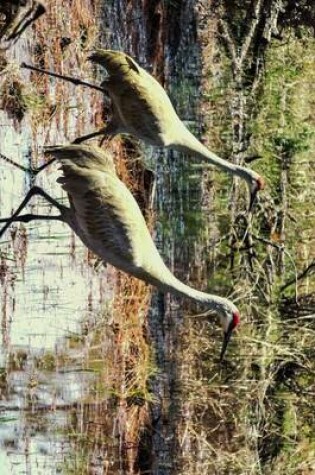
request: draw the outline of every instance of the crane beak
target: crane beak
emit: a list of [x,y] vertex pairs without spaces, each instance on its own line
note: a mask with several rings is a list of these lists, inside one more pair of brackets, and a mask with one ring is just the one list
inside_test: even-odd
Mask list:
[[230,326],[226,332],[224,333],[224,337],[221,351],[220,356],[220,363],[222,362],[227,349],[228,344],[230,340],[233,330],[233,326]]
[[251,212],[256,201],[257,194],[259,190],[257,184],[253,184],[250,190],[250,201],[249,210],[247,211]]
[[249,212],[251,212],[254,205],[256,201],[257,193],[265,188],[265,180],[260,176],[258,176],[253,184],[251,185],[250,190],[250,201]]

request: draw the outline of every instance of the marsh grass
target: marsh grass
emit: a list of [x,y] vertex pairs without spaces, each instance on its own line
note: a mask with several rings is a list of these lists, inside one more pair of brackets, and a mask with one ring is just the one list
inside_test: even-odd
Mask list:
[[[239,332],[234,338],[227,356],[228,362],[220,367],[215,356],[218,351],[215,343],[221,337],[207,319],[188,319],[179,340],[178,359],[180,363],[176,383],[179,387],[177,430],[179,445],[179,467],[176,473],[192,475],[202,473],[230,475],[313,474],[315,469],[314,372],[314,274],[311,268],[314,256],[313,214],[309,212],[314,190],[311,184],[314,179],[313,155],[309,153],[314,144],[314,122],[310,108],[314,99],[308,85],[313,82],[314,69],[309,67],[314,48],[313,38],[309,38],[309,44],[290,36],[285,44],[272,44],[267,57],[265,87],[256,103],[258,110],[252,111],[250,126],[254,132],[250,151],[264,157],[253,166],[267,178],[268,184],[255,211],[252,232],[263,240],[255,242],[255,257],[252,268],[248,269],[241,244],[235,251],[234,262],[230,261],[230,243],[225,239],[230,219],[227,196],[231,181],[215,171],[213,183],[216,223],[209,226],[210,231],[219,229],[219,238],[211,252],[209,263],[215,267],[214,274],[208,272],[209,288],[229,294],[231,279],[234,287],[233,297],[241,309],[242,321]],[[209,92],[201,106],[209,125],[209,136],[206,141],[223,156],[229,156],[228,149],[231,138],[231,119],[226,112],[231,92],[229,88],[229,64],[215,42],[204,49],[204,89]],[[285,234],[279,232],[279,217],[283,208],[281,192],[281,160],[285,160],[288,167],[287,202]],[[281,245],[285,245],[284,267],[280,270]],[[309,272],[295,284],[295,277],[309,266]],[[211,62],[213,55],[218,61]]]
[[111,306],[106,311],[92,332],[86,365],[96,373],[97,379],[83,405],[83,413],[74,418],[68,432],[73,448],[73,462],[71,466],[65,467],[68,473],[87,473],[97,453],[105,467],[108,463],[108,473],[114,473],[120,465],[128,473],[135,473],[139,449],[140,435],[144,428],[150,425],[149,406],[153,398],[148,388],[148,381],[155,371],[153,358],[145,336],[145,317],[150,299],[150,291],[144,283],[118,273],[115,285],[115,296]]

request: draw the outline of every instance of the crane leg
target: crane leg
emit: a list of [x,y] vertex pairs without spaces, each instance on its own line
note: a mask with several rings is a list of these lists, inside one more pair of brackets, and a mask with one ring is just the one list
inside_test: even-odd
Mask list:
[[77,138],[71,143],[75,144],[79,144],[87,140],[91,139],[100,135],[104,135],[105,128],[103,128],[99,130],[89,134]]
[[5,156],[4,154],[0,153],[0,158],[1,158],[7,162],[25,172],[30,174],[32,179],[34,179],[36,175],[56,160],[54,158],[45,163],[39,167],[38,168],[28,167],[24,167],[24,166]]
[[46,168],[54,162],[55,162],[55,158],[50,159],[48,162],[47,162],[42,165],[36,169],[31,168],[31,173],[36,175],[44,169]]
[[15,216],[4,218],[0,218],[0,223],[5,223],[9,221],[10,221],[10,224],[14,222],[20,222],[27,223],[33,220],[38,220],[51,221],[56,220],[64,222],[62,215],[53,216],[47,215],[38,215],[30,213],[27,213],[27,214]]
[[20,65],[21,68],[27,69],[38,72],[42,74],[44,74],[70,82],[76,86],[80,85],[86,87],[96,90],[97,90],[103,93],[108,91],[105,90],[101,87],[86,81],[82,81],[81,79],[72,77],[70,76],[63,75],[42,69],[22,62]]
[[106,136],[108,137],[112,137],[119,133],[118,127],[115,122],[111,121],[106,125],[106,126],[92,133],[76,138],[72,143],[75,144],[79,144],[83,142],[84,141],[91,139],[100,135]]
[[0,231],[0,239],[8,228],[16,219],[20,214],[25,207],[33,196],[37,195],[41,196],[46,199],[46,201],[57,208],[60,212],[62,217],[63,212],[69,209],[62,205],[49,195],[41,188],[36,185],[29,190],[27,194],[11,217],[4,219],[6,223]]

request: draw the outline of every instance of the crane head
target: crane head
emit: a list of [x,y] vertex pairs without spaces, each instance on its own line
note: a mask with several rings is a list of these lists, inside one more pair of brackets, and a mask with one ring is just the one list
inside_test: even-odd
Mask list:
[[234,330],[240,322],[240,316],[239,312],[236,308],[236,307],[233,310],[225,311],[223,316],[221,313],[220,318],[223,329],[224,334],[222,347],[220,357],[220,361],[221,363],[223,359],[229,342],[231,337]]
[[246,181],[248,185],[250,193],[250,199],[249,211],[250,213],[256,200],[257,193],[265,188],[265,182],[264,178],[254,171],[254,170],[237,165],[235,165],[232,173],[234,173],[238,176]]
[[251,184],[250,189],[250,200],[249,211],[251,211],[256,200],[257,193],[261,190],[265,188],[265,180],[260,176],[255,174],[255,176]]

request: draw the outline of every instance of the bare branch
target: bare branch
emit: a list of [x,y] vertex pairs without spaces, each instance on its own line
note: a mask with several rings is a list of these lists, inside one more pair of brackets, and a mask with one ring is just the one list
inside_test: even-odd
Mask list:
[[304,278],[309,276],[309,274],[315,273],[315,260],[313,260],[313,262],[306,267],[302,272],[292,279],[290,280],[281,287],[280,290],[283,291],[288,287],[300,280]]
[[231,57],[233,63],[234,69],[239,69],[239,60],[237,52],[236,44],[232,37],[232,36],[227,23],[222,19],[221,20],[220,18],[219,23],[222,28],[222,36],[225,41]]
[[234,69],[239,72],[242,67],[243,63],[247,55],[255,34],[257,26],[259,22],[263,0],[257,0],[256,4],[253,10],[252,21],[250,25],[249,30],[246,36],[242,46],[239,55],[237,51],[237,46],[230,31],[228,24],[224,20],[220,19],[220,24],[222,28],[222,37],[224,38],[232,60]]
[[250,47],[252,43],[256,29],[260,19],[260,16],[263,0],[257,0],[253,13],[252,20],[249,30],[245,38],[245,40],[242,46],[239,58],[238,59],[240,69],[248,53]]

